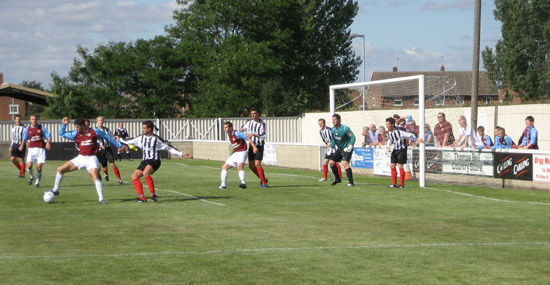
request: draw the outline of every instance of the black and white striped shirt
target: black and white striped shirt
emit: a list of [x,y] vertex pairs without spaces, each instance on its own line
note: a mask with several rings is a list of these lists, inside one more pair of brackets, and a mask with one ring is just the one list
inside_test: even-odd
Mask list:
[[[98,137],[97,139],[98,143],[100,146],[104,146],[106,148],[110,146],[110,143],[107,141]],[[111,136],[113,136],[113,135],[109,129],[110,128],[105,127],[101,128],[98,128],[107,134]]]
[[24,125],[20,125],[18,126],[14,126],[12,129],[12,135],[11,144],[12,148],[14,145],[19,145],[21,144],[24,133],[25,127]]
[[325,127],[319,131],[322,139],[325,144],[331,143],[332,137],[331,128],[329,127]]
[[396,150],[407,149],[408,144],[407,142],[407,138],[409,138],[416,139],[416,135],[413,133],[409,133],[401,130],[395,129],[392,131],[388,131],[387,134],[387,147],[389,147],[393,145],[393,149]]
[[256,146],[261,146],[265,144],[266,134],[266,127],[265,122],[261,119],[260,118],[258,122],[253,121],[255,120],[249,119],[242,127],[242,129],[248,133],[251,133],[259,135],[261,137],[252,137],[252,140]]
[[137,137],[133,139],[127,140],[120,139],[121,142],[127,144],[132,144],[142,150],[143,156],[142,160],[159,160],[161,159],[159,154],[161,150],[166,150],[175,155],[183,156],[183,152],[179,151],[165,143],[161,138],[154,134],[150,136],[142,135]]

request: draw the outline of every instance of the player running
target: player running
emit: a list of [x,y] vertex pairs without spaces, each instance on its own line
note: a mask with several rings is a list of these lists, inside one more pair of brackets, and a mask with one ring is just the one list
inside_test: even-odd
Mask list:
[[[18,114],[14,116],[14,120],[15,124],[11,132],[12,136],[11,137],[11,141],[9,151],[11,155],[10,160],[19,171],[19,178],[25,178],[25,162],[24,160],[26,148],[24,145],[22,151],[18,150],[21,145],[25,129],[25,126],[21,124],[21,116]],[[21,159],[21,163],[17,162],[19,157]]]
[[257,108],[253,107],[251,109],[251,118],[244,124],[240,130],[242,132],[246,132],[249,134],[254,134],[258,136],[249,137],[249,142],[250,146],[248,152],[249,167],[253,172],[261,181],[260,188],[268,188],[268,180],[265,176],[265,174],[261,163],[263,159],[265,141],[266,137],[266,126],[264,121],[260,117],[260,112]]
[[231,155],[225,162],[222,167],[221,176],[221,184],[217,189],[226,189],[227,187],[226,183],[228,174],[228,170],[232,167],[237,167],[239,176],[241,183],[239,186],[241,188],[247,188],[246,183],[246,177],[244,169],[244,165],[246,161],[247,157],[247,144],[246,142],[250,137],[255,136],[257,137],[258,135],[250,133],[248,135],[244,133],[239,131],[234,131],[232,122],[225,122],[224,125],[224,130],[229,137],[233,150]]
[[[407,162],[407,147],[408,149],[407,138],[408,138],[414,141],[423,142],[423,138],[417,138],[415,134],[411,132],[411,133],[400,130],[395,126],[395,119],[391,117],[386,119],[387,135],[387,149],[389,153],[391,151],[391,162],[390,166],[391,168],[392,184],[387,187],[394,188],[404,188],[405,175],[405,171],[403,167]],[[400,176],[400,186],[397,185],[397,175],[396,164],[399,168]],[[390,148],[393,144],[393,150]]]
[[[104,175],[106,181],[109,181],[107,162],[109,162],[110,165],[118,180],[119,184],[123,184],[118,167],[116,166],[112,149],[110,143],[106,140],[99,138],[98,141],[99,145],[98,154],[97,152],[98,159],[103,171]],[[96,120],[96,124],[97,128],[101,130],[110,136],[112,136],[112,132],[108,128],[104,126],[104,120],[105,120],[103,116],[99,116]]]
[[[325,155],[323,162],[323,178],[318,181],[325,181],[327,180],[328,168],[328,164],[332,156],[332,149],[331,151],[330,146],[332,138],[331,128],[327,126],[326,127],[326,123],[325,119],[320,118],[322,119],[317,120],[320,127],[320,131],[319,132],[322,139],[326,146],[329,147],[328,151]],[[336,165],[340,179],[342,178],[341,171],[339,163],[336,163]]]
[[333,128],[331,130],[332,137],[330,147],[331,147],[330,151],[333,153],[329,163],[333,173],[336,178],[331,185],[333,186],[342,182],[337,170],[336,163],[342,161],[349,182],[347,186],[351,187],[355,186],[354,184],[352,171],[350,163],[352,157],[355,140],[356,139],[353,133],[349,127],[341,124],[341,116],[335,113],[332,117]]
[[141,163],[131,176],[134,187],[138,195],[137,203],[147,202],[143,190],[143,186],[140,179],[144,175],[148,187],[151,194],[151,198],[153,202],[157,202],[159,197],[156,195],[155,191],[154,182],[151,176],[154,172],[160,168],[161,164],[160,151],[166,150],[172,154],[184,157],[190,157],[190,154],[179,151],[176,149],[163,142],[161,138],[153,133],[154,125],[152,121],[148,120],[143,122],[142,129],[143,134],[133,139],[126,140],[119,138],[120,142],[124,144],[131,144],[138,148],[142,149],[143,157]]
[[19,151],[23,151],[26,143],[28,140],[27,165],[27,170],[30,176],[28,183],[30,186],[35,178],[33,170],[33,164],[36,163],[37,167],[37,173],[35,186],[39,187],[41,176],[42,178],[42,168],[46,158],[46,150],[50,150],[51,144],[51,136],[46,128],[38,123],[38,119],[36,115],[31,115],[30,118],[31,125],[26,127],[21,144],[19,147]]
[[99,168],[99,164],[97,154],[99,146],[97,140],[102,139],[117,147],[122,145],[112,137],[98,128],[88,128],[85,123],[84,119],[80,118],[75,119],[74,124],[76,130],[70,131],[66,131],[66,128],[69,121],[67,117],[62,119],[62,124],[59,132],[59,136],[67,139],[75,141],[79,149],[79,155],[73,159],[68,161],[57,169],[54,187],[50,191],[54,193],[56,196],[59,195],[59,189],[65,173],[70,172],[84,168],[88,171],[94,183],[100,204],[105,204],[105,200],[103,194],[102,183],[100,179]]

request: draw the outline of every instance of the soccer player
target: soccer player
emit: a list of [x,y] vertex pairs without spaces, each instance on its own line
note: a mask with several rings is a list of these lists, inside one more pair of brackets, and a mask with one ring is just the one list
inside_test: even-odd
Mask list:
[[260,110],[252,106],[251,111],[251,117],[242,127],[239,131],[259,135],[250,137],[248,141],[250,145],[248,152],[249,167],[253,172],[261,181],[260,188],[268,188],[268,180],[265,176],[265,174],[261,163],[263,159],[264,148],[266,136],[266,126],[264,121],[260,117]]
[[99,168],[99,164],[97,156],[98,149],[99,147],[98,140],[101,139],[105,140],[119,148],[121,144],[115,140],[112,136],[104,132],[98,128],[87,128],[84,119],[80,118],[75,119],[74,124],[76,130],[70,131],[66,131],[66,127],[69,122],[68,117],[63,117],[59,133],[59,136],[76,142],[79,149],[79,154],[73,159],[68,161],[57,169],[55,181],[53,189],[51,190],[56,196],[59,195],[59,189],[65,173],[70,172],[84,168],[88,171],[94,183],[98,197],[99,204],[105,204],[105,200],[103,194],[102,183],[100,179]]
[[36,163],[37,167],[37,173],[35,186],[39,187],[41,176],[42,178],[42,168],[46,158],[46,150],[50,150],[51,144],[51,136],[46,128],[38,123],[38,119],[36,115],[31,115],[30,118],[31,125],[26,127],[23,135],[23,139],[19,147],[19,151],[23,151],[26,142],[29,141],[26,161],[27,163],[27,171],[29,172],[30,178],[28,182],[30,186],[35,178],[33,170],[33,164]]
[[190,154],[179,151],[163,142],[163,140],[153,133],[154,125],[152,121],[148,120],[143,122],[142,129],[143,134],[133,139],[126,140],[118,138],[124,144],[131,144],[142,149],[143,155],[141,163],[131,176],[134,187],[138,195],[137,203],[147,202],[143,190],[143,186],[140,179],[144,175],[148,187],[151,194],[151,198],[153,202],[157,202],[159,197],[156,195],[155,191],[154,182],[151,175],[160,168],[161,164],[160,151],[165,150],[169,151],[172,154],[184,157],[190,157]]
[[[423,138],[416,138],[416,134],[407,132],[398,129],[395,125],[395,119],[391,117],[386,119],[387,135],[387,149],[389,153],[391,151],[391,162],[390,166],[391,168],[392,184],[388,186],[391,188],[404,188],[405,175],[405,171],[403,167],[407,162],[407,139],[415,140],[421,143],[423,142]],[[397,175],[396,164],[399,168],[400,174],[400,186],[397,185]],[[390,148],[393,144],[393,150]]]
[[[327,180],[328,168],[328,164],[331,158],[333,153],[330,147],[331,142],[332,138],[331,128],[327,126],[326,127],[326,123],[325,119],[322,118],[318,120],[318,123],[321,129],[320,130],[320,135],[323,141],[329,149],[325,155],[323,162],[323,178],[318,181],[325,181]],[[341,180],[342,176],[341,171],[339,163],[335,163],[338,171],[338,176]]]
[[242,132],[234,130],[232,122],[225,122],[224,125],[224,130],[228,136],[233,149],[231,156],[226,160],[222,167],[221,176],[221,184],[217,189],[226,189],[227,187],[226,183],[228,174],[228,169],[232,167],[237,167],[239,176],[241,183],[238,187],[245,189],[246,187],[246,177],[244,169],[244,165],[246,161],[247,157],[247,140],[252,136],[259,136],[256,134],[246,134]]
[[[11,143],[9,149],[11,156],[10,160],[18,170],[20,174],[19,173],[19,178],[25,178],[25,162],[24,160],[26,148],[24,145],[22,151],[18,150],[21,145],[25,129],[25,126],[21,124],[21,117],[18,113],[14,118],[15,125],[12,129],[12,134]],[[17,162],[19,157],[21,159],[21,163]]]
[[338,171],[336,167],[336,163],[342,161],[349,183],[348,186],[354,186],[353,176],[350,162],[352,157],[354,144],[356,139],[355,136],[349,127],[341,124],[341,118],[339,114],[334,114],[332,117],[333,128],[331,130],[332,137],[330,146],[332,151],[334,151],[329,163],[333,173],[336,178],[331,185],[333,186],[342,182],[341,178],[338,175]]
[[[123,122],[119,122],[119,127],[117,128],[115,133],[117,137],[124,139],[127,139],[129,136],[128,132],[126,128],[124,128]],[[118,153],[117,151],[119,161],[121,161],[122,153],[122,151],[124,151],[128,157],[129,161],[132,161],[131,154],[127,145],[123,145],[122,148],[118,149]]]
[[[108,161],[110,165],[118,180],[119,184],[124,184],[121,178],[120,173],[114,161],[113,151],[112,151],[110,143],[108,141],[98,137],[99,148],[97,153],[98,159],[103,171],[104,175],[106,181],[109,181],[107,163]],[[112,137],[112,133],[108,128],[104,126],[104,120],[105,120],[103,116],[99,116],[96,120],[96,124],[97,128],[104,132]]]

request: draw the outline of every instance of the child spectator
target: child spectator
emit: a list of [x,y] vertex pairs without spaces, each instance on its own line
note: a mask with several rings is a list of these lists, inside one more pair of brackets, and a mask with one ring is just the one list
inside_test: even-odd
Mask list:
[[538,132],[534,127],[534,118],[531,116],[527,116],[525,119],[525,123],[526,127],[519,140],[518,141],[518,148],[533,149],[539,149],[538,146]]
[[478,135],[481,142],[477,144],[477,148],[480,149],[490,149],[493,145],[493,143],[490,136],[485,134],[484,132],[484,128],[483,126],[479,126],[477,129]]
[[511,138],[505,133],[505,129],[501,127],[497,128],[499,129],[495,129],[495,132],[499,139],[495,139],[495,145],[492,146],[491,149],[513,149],[511,148],[517,149],[517,147]]
[[428,124],[425,124],[425,145],[428,146],[435,146],[434,141],[434,137],[430,127]]

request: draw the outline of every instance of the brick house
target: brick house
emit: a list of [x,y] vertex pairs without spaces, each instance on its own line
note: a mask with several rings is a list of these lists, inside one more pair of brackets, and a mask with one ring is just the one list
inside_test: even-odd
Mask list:
[[47,105],[47,97],[53,97],[53,94],[40,90],[29,88],[14,84],[6,83],[3,82],[3,74],[0,72],[0,121],[12,120],[15,114],[19,114],[22,118],[27,119],[29,114],[28,111],[31,104]]

